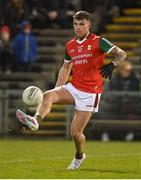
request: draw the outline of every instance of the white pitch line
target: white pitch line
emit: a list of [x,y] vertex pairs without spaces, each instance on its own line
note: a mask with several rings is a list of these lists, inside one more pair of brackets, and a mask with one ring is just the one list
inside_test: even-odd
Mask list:
[[117,153],[119,154],[108,154],[94,155],[89,155],[86,157],[125,157],[134,156],[132,157],[137,156],[141,156],[141,153],[129,153],[123,154]]
[[[0,160],[0,164],[4,164],[17,163],[27,162],[40,161],[55,160],[69,159],[72,157],[70,156],[59,156],[57,157],[51,157],[39,159],[27,159],[11,160]],[[141,153],[129,153],[125,154],[109,154],[93,155],[87,155],[88,158],[103,157],[127,157],[131,156],[133,157],[137,156],[141,156]]]
[[0,165],[2,163],[3,164],[12,163],[16,163],[27,162],[40,161],[53,160],[60,160],[70,158],[70,156],[66,157],[62,157],[64,156],[60,157],[62,156],[58,157],[54,157],[56,158],[51,157],[38,159],[26,159],[12,160],[0,160]]

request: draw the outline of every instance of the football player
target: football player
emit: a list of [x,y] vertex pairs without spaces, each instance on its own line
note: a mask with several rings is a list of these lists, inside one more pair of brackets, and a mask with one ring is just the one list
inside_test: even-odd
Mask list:
[[[75,114],[71,124],[71,128],[70,132],[75,144],[76,152],[73,159],[68,168],[72,170],[79,168],[81,164],[84,160],[86,156],[84,152],[85,138],[83,131],[89,121],[91,116],[93,112],[98,112],[98,110],[103,84],[102,78],[111,78],[113,70],[118,67],[120,62],[126,59],[127,55],[125,51],[113,44],[108,40],[90,32],[91,24],[91,16],[88,12],[84,11],[78,11],[73,17],[73,25],[74,29],[75,37],[65,44],[65,51],[64,62],[60,70],[56,84],[56,86],[54,89],[44,92],[43,96],[43,100],[37,109],[34,117],[29,116],[22,111],[18,109],[16,113],[18,119],[23,123],[33,130],[37,130],[39,126],[39,122],[50,112],[53,103],[66,104],[73,104],[75,107]],[[106,53],[114,54],[114,59],[108,64],[104,65],[104,58]],[[66,84],[71,71],[72,71],[72,81]]]

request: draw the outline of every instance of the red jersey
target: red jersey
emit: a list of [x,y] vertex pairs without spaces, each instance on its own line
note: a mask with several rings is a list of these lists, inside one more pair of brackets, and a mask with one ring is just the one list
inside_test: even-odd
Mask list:
[[[100,37],[92,33],[89,36],[81,41],[79,41],[75,38],[66,43],[66,50],[65,61],[68,62],[73,62],[72,75],[72,79],[71,84],[72,82],[73,86],[80,90],[84,92],[95,93],[100,93],[102,92],[103,82],[102,77],[99,70],[102,66],[104,62],[105,52],[101,50],[100,45]],[[112,45],[114,44],[110,44],[110,42],[106,40],[108,42],[109,46],[109,48],[105,51],[109,51],[112,47],[116,47]]]

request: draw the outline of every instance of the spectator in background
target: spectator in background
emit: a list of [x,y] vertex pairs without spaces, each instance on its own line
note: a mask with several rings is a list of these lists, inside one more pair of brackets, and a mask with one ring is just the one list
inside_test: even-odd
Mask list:
[[29,18],[33,28],[45,28],[46,26],[46,19],[47,15],[46,14],[46,8],[45,10],[43,1],[39,0],[26,0],[27,5],[28,4],[30,12]]
[[44,2],[44,6],[46,10],[46,15],[47,17],[46,22],[47,28],[58,28],[60,27],[59,20],[60,5],[60,1],[59,0],[55,1],[57,0],[47,0],[47,1],[45,0]]
[[[132,95],[122,94],[123,93],[116,95],[107,95],[104,97],[104,101],[106,102],[105,106],[105,110],[108,119],[128,119],[126,120],[132,119],[136,119],[140,118],[140,110],[138,104],[139,100],[139,96],[134,95],[134,94],[131,96]],[[124,62],[122,62],[119,66],[117,72],[113,77],[105,86],[105,91],[116,91],[120,92],[128,91],[139,91],[140,89],[140,83],[133,70],[131,63],[130,63],[126,61]],[[134,138],[134,134],[131,132],[125,134],[125,139],[127,140],[131,140]],[[104,141],[109,140],[109,135],[106,131],[102,134],[102,138]]]
[[73,19],[72,17],[75,13],[76,12],[80,10],[81,8],[81,0],[60,0],[60,14],[59,18],[60,20],[60,24],[61,28],[72,28],[72,23]]
[[2,26],[0,30],[0,64],[2,65],[0,65],[2,72],[4,72],[9,73],[11,69],[11,67],[13,60],[14,57],[12,53],[11,47],[10,32],[10,28],[7,26]]
[[8,0],[0,0],[0,26],[3,26],[4,24],[4,14],[6,6],[8,2]]
[[115,75],[111,80],[112,81],[108,82],[107,87],[108,90],[112,90],[127,91],[139,91],[139,81],[134,72],[133,73],[132,65],[128,62],[127,61],[122,63],[121,63],[116,74]]
[[105,0],[104,4],[103,15],[104,17],[102,23],[103,21],[104,25],[108,24],[113,22],[113,18],[116,17],[118,17],[120,15],[120,11],[118,6],[115,1],[116,0]]
[[[108,82],[105,86],[105,91],[122,91],[139,91],[140,87],[140,83],[138,79],[133,71],[132,66],[129,62],[126,61],[122,63],[119,66],[117,73],[113,77],[110,82]],[[126,94],[126,96],[122,96],[122,94],[119,96],[107,96],[105,100],[106,100],[107,104],[107,109],[109,104],[109,111],[114,114],[117,118],[125,119],[129,119],[136,118],[137,120],[138,114],[138,107],[136,107],[138,100],[139,99],[135,97],[137,96],[131,97],[130,95],[130,99]],[[114,103],[114,107],[113,105]],[[108,109],[107,110],[108,112]]]
[[105,32],[105,25],[108,23],[112,23],[112,21],[113,17],[117,17],[119,14],[119,9],[115,2],[115,0],[94,0],[96,1],[91,0],[85,1],[87,0],[81,0],[82,4],[82,9],[87,11],[91,13],[92,17],[94,20],[92,23],[92,29],[91,27],[92,32],[97,32],[95,33],[101,34],[104,30]]
[[24,19],[28,19],[29,15],[29,9],[27,5],[25,4],[23,0],[9,0],[9,1],[5,9],[4,14],[4,24],[8,25],[10,28],[12,32],[12,36],[14,36],[16,34],[19,27],[19,25]]
[[95,0],[95,2],[92,1],[94,0],[87,0],[89,1],[83,0],[81,0],[82,4],[82,9],[87,11],[91,13],[93,21],[92,20],[92,24],[91,31],[99,34],[102,32],[103,32],[103,27],[104,29],[103,25],[104,17],[103,18],[104,11],[104,7],[105,3],[104,2],[106,1],[100,0]]
[[23,21],[21,24],[20,31],[14,39],[12,45],[13,51],[15,55],[16,59],[15,68],[16,71],[30,71],[31,69],[31,64],[35,62],[36,61],[37,51],[37,41],[35,37],[33,36],[31,30],[32,32],[31,23],[30,25],[29,21]]

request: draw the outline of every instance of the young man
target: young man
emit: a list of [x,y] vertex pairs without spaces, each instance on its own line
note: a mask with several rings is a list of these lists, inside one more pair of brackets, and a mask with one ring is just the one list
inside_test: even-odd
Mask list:
[[[78,168],[86,157],[84,153],[85,137],[83,131],[90,119],[92,112],[97,112],[102,91],[102,77],[110,79],[113,71],[118,65],[121,61],[125,60],[126,56],[127,56],[125,52],[107,40],[96,35],[90,32],[91,24],[91,16],[88,12],[82,11],[78,11],[73,17],[73,24],[74,30],[76,37],[75,37],[67,43],[66,42],[65,51],[64,63],[59,73],[57,82],[55,88],[49,91],[46,91],[43,95],[43,100],[41,104],[37,109],[36,113],[34,117],[29,116],[20,110],[17,110],[16,114],[18,119],[23,123],[33,130],[37,130],[39,126],[38,121],[42,120],[50,111],[53,103],[66,104],[75,104],[75,114],[71,126],[71,135],[73,139],[75,144],[76,152],[75,156],[68,168],[73,170]],[[110,63],[106,65],[103,65],[104,55],[105,57],[105,52],[110,53],[115,56],[115,59]],[[72,79],[71,83],[66,84],[71,70],[72,70]]]
[[16,59],[15,66],[15,70],[18,71],[27,72],[31,71],[31,65],[36,61],[37,53],[37,41],[35,37],[32,33],[32,28],[30,22],[26,20],[25,20],[21,22],[20,26],[20,30],[18,34],[17,34],[13,40],[12,45],[12,49],[15,56],[15,61]]

